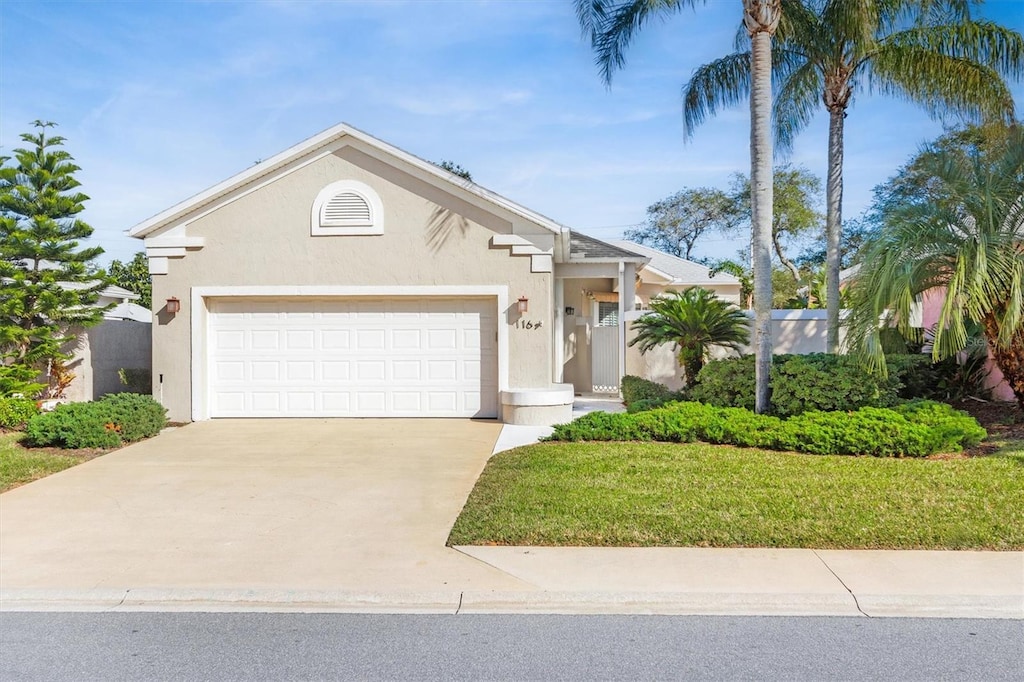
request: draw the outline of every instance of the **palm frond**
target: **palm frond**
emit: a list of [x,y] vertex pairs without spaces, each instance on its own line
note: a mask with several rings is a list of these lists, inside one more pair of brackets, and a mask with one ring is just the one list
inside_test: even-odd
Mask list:
[[639,30],[655,16],[664,16],[705,3],[705,0],[575,0],[576,14],[584,36],[590,38],[596,61],[604,81],[610,84],[614,72],[625,65],[625,51]]
[[751,53],[747,51],[732,54],[699,67],[682,89],[684,128],[687,137],[691,137],[695,129],[707,118],[713,116],[719,109],[735,105],[744,100],[750,94],[751,80]]
[[795,137],[811,120],[820,103],[820,98],[824,85],[820,70],[812,62],[806,62],[786,77],[780,79],[781,85],[775,98],[772,115],[777,149],[781,154],[791,150]]
[[939,25],[920,26],[892,34],[885,38],[881,44],[888,48],[914,47],[940,54],[964,59],[988,66],[1003,76],[1016,79],[1024,75],[1024,38],[1017,32],[989,21],[963,21],[965,22]]
[[925,47],[904,44],[882,46],[871,60],[868,72],[868,85],[871,90],[885,94],[901,96],[921,106],[930,116],[935,117],[951,112],[972,120],[995,119],[1009,121],[1013,118],[1014,104],[1012,94],[1005,82],[994,69],[965,58],[943,55]]

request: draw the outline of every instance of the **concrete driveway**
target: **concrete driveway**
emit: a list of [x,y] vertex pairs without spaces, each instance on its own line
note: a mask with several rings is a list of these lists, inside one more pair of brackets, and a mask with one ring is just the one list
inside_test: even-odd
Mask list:
[[446,591],[472,589],[520,590],[529,586],[481,562],[444,546],[448,533],[493,448],[501,424],[466,420],[324,420],[216,420],[189,425],[0,495],[0,586],[8,595],[27,591],[240,590]]

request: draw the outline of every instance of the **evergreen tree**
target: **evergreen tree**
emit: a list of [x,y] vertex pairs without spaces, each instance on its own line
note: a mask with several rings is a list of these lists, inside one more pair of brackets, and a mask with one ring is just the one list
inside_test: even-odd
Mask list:
[[73,339],[72,326],[92,326],[102,319],[103,309],[95,306],[99,292],[106,283],[95,275],[95,260],[103,251],[98,247],[81,248],[80,242],[92,235],[92,228],[77,217],[88,197],[76,190],[80,185],[73,175],[79,169],[68,152],[61,148],[65,138],[47,135],[47,129],[55,124],[35,120],[36,133],[23,134],[21,138],[30,147],[14,149],[14,157],[0,159],[0,329],[0,358],[7,369],[4,373],[45,372],[51,363],[67,358],[61,348]]

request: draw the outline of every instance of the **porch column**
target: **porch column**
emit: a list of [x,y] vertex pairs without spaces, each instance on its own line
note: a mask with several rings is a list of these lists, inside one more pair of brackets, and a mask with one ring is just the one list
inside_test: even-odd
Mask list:
[[619,348],[619,384],[621,396],[621,379],[626,373],[626,357],[627,327],[626,312],[634,310],[635,290],[635,277],[636,267],[635,263],[619,262],[618,298]]
[[552,350],[553,364],[553,383],[558,384],[563,383],[564,367],[564,291],[565,279],[554,279],[553,312],[553,346]]

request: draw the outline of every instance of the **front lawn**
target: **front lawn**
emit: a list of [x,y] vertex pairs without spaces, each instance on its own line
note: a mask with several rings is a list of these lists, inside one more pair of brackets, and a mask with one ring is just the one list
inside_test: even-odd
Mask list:
[[92,458],[104,452],[103,450],[61,450],[50,448],[29,449],[20,445],[21,433],[0,433],[0,493],[4,491],[63,470]]
[[585,442],[536,444],[496,455],[485,469],[450,535],[449,544],[563,545],[576,546],[668,546],[953,549],[1024,550],[1024,452],[1011,448],[1000,456],[942,459],[881,459],[872,457],[818,456],[699,444]]

